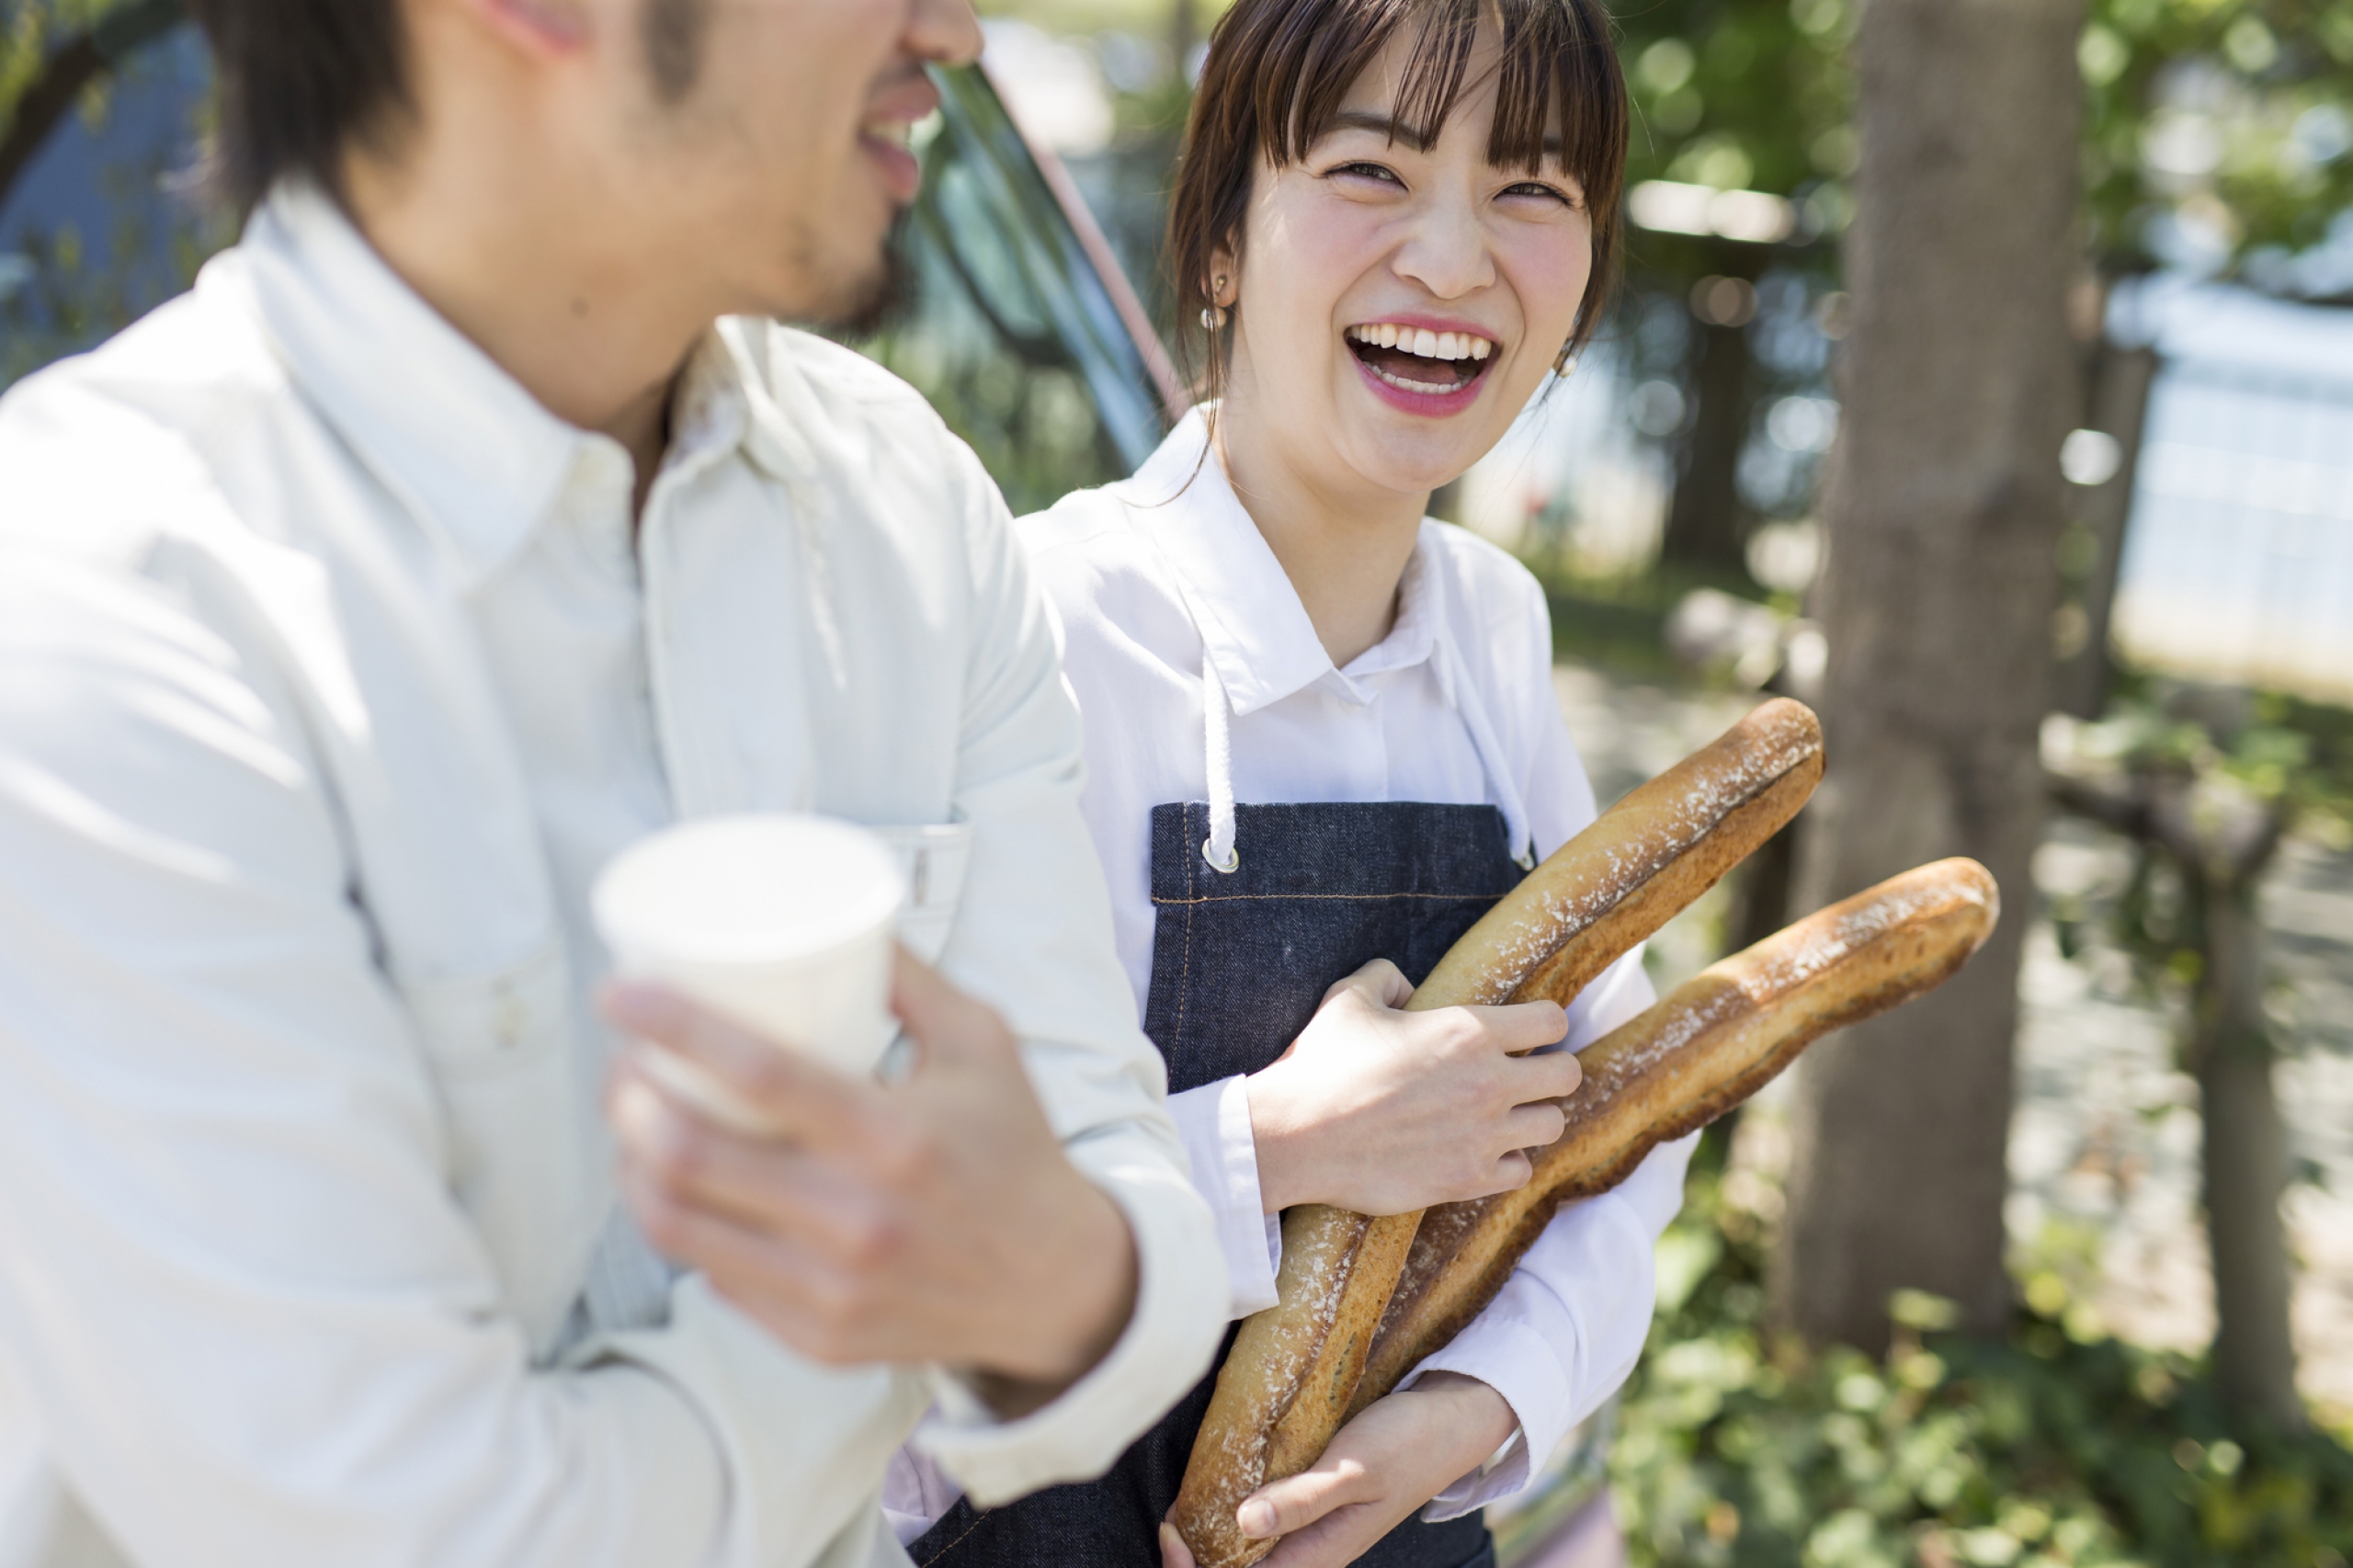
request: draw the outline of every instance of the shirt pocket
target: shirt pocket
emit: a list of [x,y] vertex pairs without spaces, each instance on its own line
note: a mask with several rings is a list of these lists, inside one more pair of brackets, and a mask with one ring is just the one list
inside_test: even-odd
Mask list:
[[453,977],[405,978],[398,983],[435,1074],[445,1080],[471,1080],[503,1074],[536,1063],[558,1049],[569,1034],[568,972],[561,945],[551,939],[521,960],[483,973]]
[[970,860],[973,826],[970,822],[870,827],[896,857],[908,893],[898,922],[898,937],[911,951],[928,964],[938,964],[951,937]]
[[535,1349],[554,1342],[610,1200],[609,1150],[580,1077],[595,1068],[581,1053],[564,949],[552,937],[514,962],[464,976],[403,977],[398,981],[440,1104],[447,1139],[444,1180],[478,1231],[506,1301]]

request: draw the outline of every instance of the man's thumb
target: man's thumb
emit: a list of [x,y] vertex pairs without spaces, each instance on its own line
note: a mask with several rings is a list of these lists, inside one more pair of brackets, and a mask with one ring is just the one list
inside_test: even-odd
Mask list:
[[1017,1047],[1008,1028],[993,1009],[960,990],[902,947],[895,951],[890,1008],[900,1020],[924,1064],[939,1064],[958,1061],[1018,1063]]

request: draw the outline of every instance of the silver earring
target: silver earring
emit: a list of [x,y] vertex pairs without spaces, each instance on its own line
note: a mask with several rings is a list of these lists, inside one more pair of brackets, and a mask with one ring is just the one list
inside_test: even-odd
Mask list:
[[1201,311],[1199,319],[1204,329],[1212,332],[1222,330],[1227,323],[1228,313],[1223,308],[1212,305],[1205,308]]
[[1574,373],[1577,361],[1572,345],[1564,345],[1552,364],[1552,370],[1556,377],[1565,379]]

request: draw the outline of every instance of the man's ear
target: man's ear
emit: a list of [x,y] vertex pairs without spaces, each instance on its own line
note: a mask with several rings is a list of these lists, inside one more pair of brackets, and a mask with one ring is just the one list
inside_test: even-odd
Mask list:
[[540,58],[552,58],[575,53],[587,43],[592,28],[587,6],[582,0],[456,0],[459,7],[511,46]]

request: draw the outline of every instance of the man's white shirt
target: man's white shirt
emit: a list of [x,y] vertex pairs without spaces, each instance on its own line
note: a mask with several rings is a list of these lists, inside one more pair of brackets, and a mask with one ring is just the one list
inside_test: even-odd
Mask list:
[[[281,190],[187,296],[96,353],[34,376],[0,402],[0,1568],[47,1562],[95,1526],[140,1564],[868,1564],[904,1561],[874,1505],[885,1460],[907,1436],[983,1502],[1096,1472],[1200,1374],[1229,1299],[1212,1219],[1194,1192],[1109,933],[1112,915],[1079,811],[1081,743],[1044,611],[994,486],[910,389],[823,340],[744,321],[722,323],[688,369],[669,452],[632,538],[630,461],[616,443],[558,422],[407,289],[324,198]],[[964,865],[960,903],[917,912],[946,973],[1006,1013],[1070,1156],[1129,1216],[1141,1260],[1136,1315],[1104,1363],[1044,1411],[996,1425],[934,1371],[820,1366],[779,1346],[694,1276],[673,1281],[619,1213],[599,1095],[612,1041],[587,1002],[607,960],[585,917],[587,883],[619,848],[675,819],[788,808],[931,834]]]

